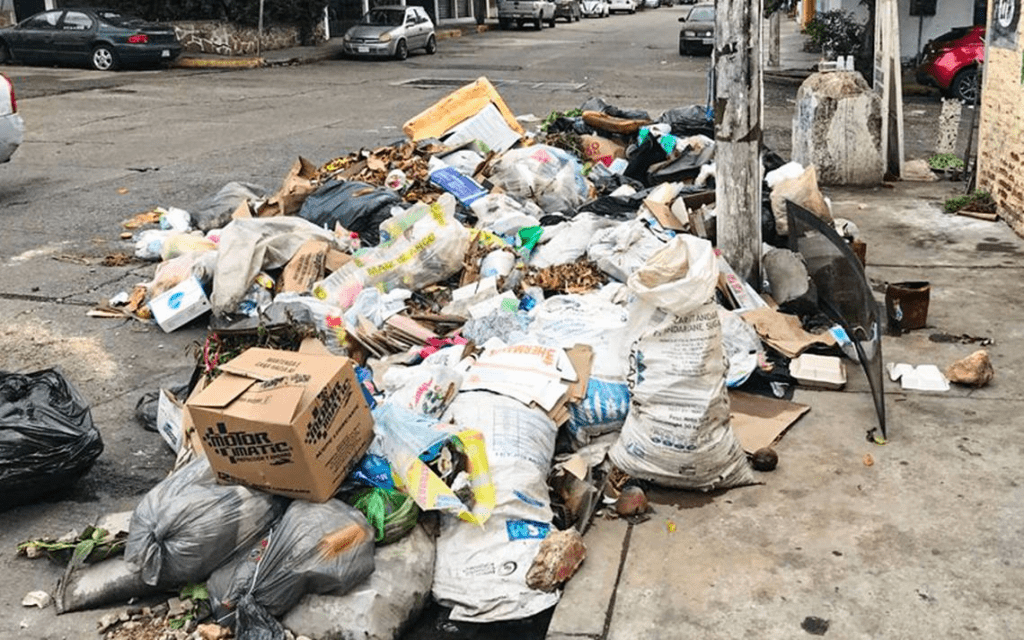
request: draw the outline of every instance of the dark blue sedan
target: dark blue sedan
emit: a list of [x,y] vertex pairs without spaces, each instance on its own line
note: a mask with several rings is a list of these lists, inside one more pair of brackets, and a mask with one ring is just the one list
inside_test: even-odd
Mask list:
[[180,55],[182,48],[172,27],[150,23],[141,19],[123,15],[115,11],[94,9],[57,9],[36,14],[12,27],[0,29],[0,63],[15,61],[30,64],[69,65],[89,65],[98,70],[110,70],[131,66],[154,66],[172,61]]

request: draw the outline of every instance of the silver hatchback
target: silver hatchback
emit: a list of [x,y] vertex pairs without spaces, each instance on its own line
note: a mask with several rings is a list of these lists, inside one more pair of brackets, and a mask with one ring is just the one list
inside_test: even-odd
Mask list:
[[422,7],[414,6],[378,6],[366,13],[359,22],[348,30],[343,39],[343,51],[346,55],[388,57],[404,60],[412,50],[421,49],[432,55],[438,50],[434,25]]

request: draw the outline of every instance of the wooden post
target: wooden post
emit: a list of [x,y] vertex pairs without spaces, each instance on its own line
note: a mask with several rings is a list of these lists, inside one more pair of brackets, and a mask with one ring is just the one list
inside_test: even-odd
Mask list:
[[738,275],[759,288],[760,282],[762,169],[761,155],[763,108],[761,45],[762,0],[717,0],[716,20],[715,67],[716,209],[718,246],[726,259]]
[[886,165],[886,173],[899,178],[902,174],[904,155],[902,96],[902,75],[900,59],[900,47],[897,0],[876,0],[875,17],[875,26],[874,89],[881,99],[881,131],[882,155]]

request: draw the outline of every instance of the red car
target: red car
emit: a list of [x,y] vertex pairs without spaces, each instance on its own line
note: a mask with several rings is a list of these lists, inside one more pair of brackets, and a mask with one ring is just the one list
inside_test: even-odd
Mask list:
[[985,28],[982,24],[971,27],[958,27],[928,42],[921,55],[921,62],[917,69],[916,78],[918,84],[937,87],[948,97],[953,97],[972,104],[979,96],[979,65],[984,59],[984,45]]

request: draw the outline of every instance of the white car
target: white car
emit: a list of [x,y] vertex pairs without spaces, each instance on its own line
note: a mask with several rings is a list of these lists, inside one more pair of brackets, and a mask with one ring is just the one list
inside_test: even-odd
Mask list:
[[17,112],[17,104],[13,84],[5,75],[0,74],[0,163],[8,162],[13,154],[23,141],[24,125],[22,118]]
[[610,15],[609,0],[584,0],[581,4],[581,12],[583,17],[607,17]]
[[609,11],[613,13],[616,12],[626,12],[632,14],[636,12],[637,6],[636,0],[609,0]]

